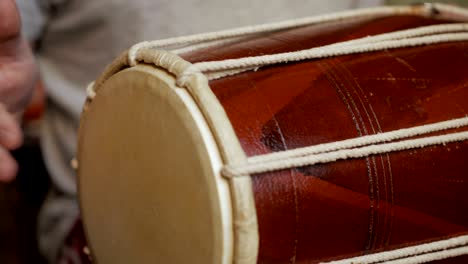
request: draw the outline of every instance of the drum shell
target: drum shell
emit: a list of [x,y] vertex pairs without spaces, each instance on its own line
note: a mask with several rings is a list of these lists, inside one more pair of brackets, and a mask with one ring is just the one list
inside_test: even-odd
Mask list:
[[[465,141],[446,145],[378,155],[326,164],[252,175],[260,238],[258,263],[317,262],[391,249],[463,234],[468,231],[468,201],[465,197],[468,166],[465,161],[468,156],[468,145]],[[226,112],[244,151],[249,156],[302,147],[443,121],[466,116],[468,89],[468,45],[465,41],[412,48],[406,48],[271,66],[212,81],[208,83]],[[285,52],[333,43],[375,34],[434,24],[447,23],[447,21],[413,16],[395,16],[382,18],[371,18],[300,28],[246,40],[226,46],[214,47],[182,55],[191,62],[219,60]]]

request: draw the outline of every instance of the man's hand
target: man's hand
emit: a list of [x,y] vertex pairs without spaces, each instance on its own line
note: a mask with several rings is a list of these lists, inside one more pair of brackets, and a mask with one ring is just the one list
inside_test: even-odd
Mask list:
[[21,37],[20,30],[21,26],[19,14],[14,0],[0,0],[0,181],[6,181],[11,180],[16,176],[17,170],[17,165],[14,159],[10,155],[9,151],[18,147],[22,144],[22,133],[19,122],[19,118],[30,100],[34,85],[37,79],[38,73],[34,58],[27,42]]

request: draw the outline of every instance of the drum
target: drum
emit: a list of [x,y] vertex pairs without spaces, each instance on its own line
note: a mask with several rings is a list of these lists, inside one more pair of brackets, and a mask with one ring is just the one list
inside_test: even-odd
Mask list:
[[435,4],[371,8],[277,23],[137,44],[116,59],[88,89],[88,97],[81,120],[77,161],[82,216],[92,256],[96,263],[353,263],[466,263],[468,251],[468,20],[468,10],[445,5]]

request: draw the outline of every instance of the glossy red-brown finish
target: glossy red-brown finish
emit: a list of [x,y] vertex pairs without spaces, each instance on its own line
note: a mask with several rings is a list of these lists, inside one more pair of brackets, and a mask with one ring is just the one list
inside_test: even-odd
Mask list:
[[[426,241],[431,241],[468,233],[468,142],[460,142],[445,145],[411,150],[257,175],[252,175],[260,237],[259,263],[313,263],[397,248]],[[244,150],[249,156],[346,139],[364,135],[421,125],[466,116],[468,109],[468,42],[458,42],[353,55],[272,66],[210,82],[211,88],[225,109]],[[431,24],[447,23],[441,20],[409,16],[398,16],[305,27],[249,39],[227,46],[212,48],[183,56],[190,61],[217,60],[297,50],[379,33]],[[466,263],[466,256],[442,261],[436,263]]]

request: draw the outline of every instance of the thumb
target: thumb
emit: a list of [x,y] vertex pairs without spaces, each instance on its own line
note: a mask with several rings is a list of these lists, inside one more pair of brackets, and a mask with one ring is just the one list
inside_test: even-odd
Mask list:
[[15,0],[0,0],[0,42],[6,40],[17,37],[19,36],[21,28],[20,16],[16,5]]

